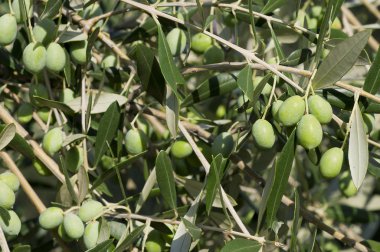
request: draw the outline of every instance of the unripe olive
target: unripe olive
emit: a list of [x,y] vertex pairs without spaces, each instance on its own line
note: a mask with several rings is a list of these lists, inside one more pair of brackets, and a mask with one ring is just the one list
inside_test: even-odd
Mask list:
[[65,66],[66,62],[66,54],[63,48],[57,43],[53,42],[51,43],[50,43],[47,49],[46,66],[48,70],[55,72],[59,72],[63,70]]
[[[50,112],[50,108],[46,107],[42,108],[40,108],[37,112],[38,116],[40,117],[43,122],[47,123],[49,119]],[[51,117],[50,120],[51,125],[54,121],[54,117]]]
[[300,96],[296,95],[285,100],[280,107],[278,111],[278,116],[279,122],[283,124],[285,126],[292,126],[299,122],[299,121],[302,117],[305,111],[305,102]]
[[87,61],[87,46],[88,42],[85,40],[81,41],[76,41],[71,43],[70,46],[70,54],[73,61],[78,64],[85,64]]
[[223,119],[226,114],[226,107],[223,105],[219,105],[217,108],[216,113],[216,117],[220,119],[221,119],[222,117]]
[[227,157],[231,154],[234,148],[234,142],[233,138],[231,134],[227,132],[224,132],[220,134],[214,139],[214,141],[212,145],[212,155],[216,156],[217,155],[220,153],[224,157],[226,158]]
[[36,159],[34,159],[32,164],[38,174],[42,176],[47,176],[52,175],[52,172],[47,168],[45,164],[43,164],[40,160]]
[[329,102],[323,98],[317,95],[313,95],[308,98],[308,106],[310,113],[314,115],[318,120],[321,124],[326,124],[330,122],[332,118],[332,114],[333,114],[332,108]]
[[[16,16],[17,23],[20,23],[24,21],[21,17],[21,7],[19,1],[20,0],[14,0],[12,3],[12,8],[14,12],[15,18]],[[31,18],[33,14],[33,9],[32,0],[24,0],[25,5],[26,7],[27,13],[27,17]]]
[[20,233],[21,229],[21,222],[18,216],[13,210],[9,210],[8,212],[10,216],[9,222],[5,223],[1,216],[0,217],[0,225],[4,233],[11,236],[16,236]]
[[341,22],[338,17],[336,17],[331,25],[331,29],[335,29],[339,30],[342,29],[342,25]]
[[365,113],[363,114],[364,128],[364,129],[367,134],[371,133],[375,126],[375,119],[374,115]]
[[61,102],[66,103],[70,102],[71,101],[75,98],[74,96],[74,92],[73,90],[68,88],[64,88],[60,93],[60,94],[59,98]]
[[47,230],[56,228],[63,222],[64,214],[62,209],[58,207],[49,207],[40,214],[39,219],[39,223],[42,228],[47,229]]
[[33,42],[28,45],[25,48],[23,52],[23,62],[26,69],[30,72],[34,74],[36,74],[43,70],[46,64],[46,50],[44,46],[41,43],[37,42]]
[[6,209],[8,209],[12,208],[15,202],[15,195],[11,188],[5,183],[1,181],[0,182],[0,206]]
[[32,105],[28,103],[22,103],[18,109],[17,112],[17,116],[18,120],[21,124],[25,124],[31,121],[33,117],[33,110],[34,110]]
[[105,155],[103,155],[101,159],[101,164],[103,168],[107,170],[112,168],[115,164],[113,158]]
[[64,160],[64,162],[66,169],[73,173],[76,173],[81,165],[83,164],[83,149],[78,147],[79,146],[75,146],[71,148],[70,149],[70,150],[66,152]]
[[255,143],[259,148],[266,149],[272,148],[274,144],[276,139],[272,125],[266,120],[262,119],[259,119],[253,124],[252,129],[252,133],[254,140]]
[[63,133],[61,129],[62,128],[53,128],[46,133],[43,139],[42,146],[45,151],[50,155],[52,156],[53,155],[61,149],[63,142]]
[[125,137],[126,147],[128,153],[133,154],[137,154],[142,152],[146,150],[147,146],[147,138],[143,131],[142,131],[138,129],[132,129],[127,132]]
[[85,228],[83,238],[84,244],[87,249],[90,249],[96,246],[99,235],[99,223],[98,221],[94,221],[89,223],[88,223]]
[[283,103],[283,101],[282,100],[278,100],[274,102],[273,101],[271,109],[272,117],[278,122],[279,122],[278,113],[279,109]]
[[68,236],[69,237],[73,239],[78,239],[83,236],[84,231],[84,227],[83,223],[80,218],[76,215],[72,213],[69,213],[65,215],[63,220],[63,224],[65,231]]
[[40,84],[33,84],[35,85],[31,85],[29,89],[29,98],[31,103],[36,106],[42,106],[36,101],[37,100],[33,97],[36,96],[47,99],[49,98],[48,90],[47,89],[44,85]]
[[170,50],[173,56],[176,56],[182,53],[184,50],[186,46],[186,35],[184,31],[178,28],[174,28],[167,34],[166,39],[168,43]]
[[336,177],[340,172],[343,164],[344,154],[342,149],[335,147],[333,147],[325,152],[322,156],[320,162],[319,167],[320,165],[320,171],[323,177],[330,179]]
[[232,13],[228,12],[223,12],[223,21],[225,25],[229,27],[234,27],[237,23],[238,25],[238,21]]
[[198,33],[194,35],[193,35],[191,39],[191,48],[195,51],[199,53],[204,53],[208,48],[212,46],[212,39],[208,36],[202,33]]
[[117,62],[117,57],[116,59],[115,55],[111,54],[109,55],[104,58],[103,59],[101,65],[104,68],[115,67]]
[[217,46],[212,46],[206,50],[204,54],[204,63],[206,64],[210,64],[219,63],[223,61],[224,61],[225,55],[223,49]]
[[154,230],[149,233],[145,246],[147,252],[159,252],[163,251],[165,244],[165,242],[158,231]]
[[353,182],[350,174],[348,171],[345,171],[342,175],[341,179],[340,177],[339,186],[340,190],[344,196],[349,197],[351,197],[357,194],[358,191]]
[[110,230],[110,235],[116,239],[116,240],[120,240],[120,239],[125,231],[127,227],[124,223],[122,223],[114,221],[109,221],[108,223]]
[[59,225],[58,230],[58,234],[61,239],[66,242],[71,242],[73,239],[68,236],[64,228],[63,223]]
[[315,18],[310,18],[307,23],[308,25],[308,29],[311,30],[316,30],[318,27],[318,20]]
[[327,241],[322,248],[324,250],[322,251],[329,252],[340,252],[341,250],[339,246],[335,243],[331,241]]
[[6,184],[9,188],[15,192],[18,191],[19,187],[20,187],[20,183],[18,177],[13,173],[9,171],[3,172],[5,173],[0,174],[0,181]]
[[298,123],[296,133],[298,141],[304,148],[309,150],[315,148],[321,143],[323,136],[322,126],[321,125],[314,115],[308,114],[309,115],[304,115]]
[[[45,19],[41,20],[34,26],[33,31],[34,37],[36,41],[42,43],[42,44],[47,45],[51,42],[52,42],[55,37],[55,33],[56,27],[55,22],[50,19]],[[58,59],[58,58],[59,57],[55,58]]]
[[316,18],[317,18],[321,15],[322,11],[322,6],[313,6],[311,9],[311,15]]
[[87,222],[99,216],[99,214],[101,214],[103,210],[103,205],[99,202],[95,200],[90,200],[92,199],[84,201],[79,209],[78,214],[79,218],[84,222]]
[[15,41],[17,34],[17,24],[16,17],[10,14],[6,14],[0,17],[1,36],[0,37],[0,45],[4,46],[12,43]]
[[179,140],[174,143],[171,148],[171,153],[173,156],[173,157],[181,159],[181,158],[185,158],[191,155],[193,151],[193,150],[190,144],[185,141]]
[[[272,90],[272,86],[267,83],[266,83],[263,88],[261,94],[266,95],[264,96],[269,96]],[[253,79],[253,86],[255,90],[261,81],[262,81],[263,77],[261,76],[255,76]]]

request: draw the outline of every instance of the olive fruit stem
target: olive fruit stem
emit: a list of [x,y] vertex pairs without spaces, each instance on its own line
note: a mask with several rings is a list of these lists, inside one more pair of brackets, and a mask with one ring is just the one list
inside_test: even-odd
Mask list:
[[309,114],[308,102],[307,100],[309,95],[310,89],[313,95],[314,94],[314,90],[312,88],[312,82],[317,71],[317,69],[314,69],[308,83],[308,85],[305,92],[304,98],[305,102],[305,106],[306,114]]
[[349,121],[346,127],[346,131],[343,143],[342,144],[341,149],[343,149],[344,148],[348,138],[350,131],[353,118],[354,113],[357,108],[358,110],[358,101],[360,97],[360,93],[359,92],[355,92],[354,96],[355,98],[355,102],[353,107],[351,113],[349,120]]
[[9,8],[11,16],[12,15],[14,15],[14,10],[13,12],[12,4],[11,0],[8,0]]
[[271,106],[273,97],[274,97],[275,93],[276,84],[277,84],[276,78],[274,78],[273,83],[272,89],[270,95],[269,99],[264,111],[263,115],[261,119],[265,119],[266,115],[268,111]]

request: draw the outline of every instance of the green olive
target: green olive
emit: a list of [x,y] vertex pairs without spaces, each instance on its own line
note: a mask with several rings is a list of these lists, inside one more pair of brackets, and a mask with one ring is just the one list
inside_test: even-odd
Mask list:
[[6,209],[8,209],[12,208],[15,202],[15,194],[12,190],[7,184],[2,181],[0,181],[0,206]]
[[103,206],[99,201],[93,200],[89,199],[91,200],[88,200],[84,201],[79,209],[78,214],[79,218],[84,222],[87,222],[94,219],[95,217],[99,217],[103,210]]
[[195,51],[199,53],[204,53],[208,48],[212,46],[212,39],[208,36],[202,33],[198,33],[194,35],[193,35],[191,39],[191,48]]
[[58,231],[58,234],[61,239],[66,242],[71,242],[73,239],[68,236],[64,228],[63,224],[64,223],[60,224],[57,231]]
[[107,170],[112,168],[115,164],[114,159],[111,157],[104,155],[103,155],[101,159],[101,164],[103,168]]
[[75,95],[73,90],[68,88],[64,88],[60,93],[60,97],[59,98],[61,102],[66,103],[67,103],[73,100],[75,98],[74,94]]
[[26,124],[30,122],[31,121],[33,117],[33,113],[34,109],[32,105],[28,103],[22,103],[18,109],[16,114],[19,122],[22,124]]
[[[49,119],[50,112],[50,108],[46,107],[42,108],[40,108],[37,112],[38,116],[40,117],[43,122],[47,123]],[[54,117],[51,117],[50,119],[50,123],[51,125],[54,121]]]
[[349,197],[351,197],[357,194],[358,191],[351,178],[349,171],[345,171],[342,175],[341,179],[340,177],[339,186],[340,190],[344,196]]
[[18,216],[13,210],[10,210],[8,211],[10,218],[8,221],[9,222],[4,222],[1,215],[0,216],[0,226],[5,234],[12,236],[16,236],[20,233],[21,229],[21,222]]
[[225,55],[223,49],[217,46],[212,46],[206,50],[204,54],[204,63],[206,64],[210,64],[219,63],[223,61],[224,61]]
[[228,12],[223,12],[223,21],[225,25],[229,27],[233,27],[238,24],[238,20],[237,19],[232,13]]
[[127,228],[127,226],[123,223],[118,222],[114,221],[109,221],[108,223],[110,230],[110,235],[116,239],[116,240],[120,240],[120,239],[123,235],[123,234]]
[[184,50],[185,49],[187,40],[186,35],[184,31],[178,28],[174,28],[167,34],[166,39],[168,43],[170,50],[173,56],[177,56],[181,54]]
[[143,131],[139,129],[132,129],[127,132],[125,137],[126,147],[128,153],[133,154],[137,154],[142,152],[146,150],[147,146],[147,138]]
[[298,123],[296,133],[298,141],[304,148],[309,150],[315,148],[321,143],[323,136],[322,126],[321,125],[314,115],[308,114],[309,115],[304,115]]
[[63,224],[65,231],[68,236],[69,237],[73,239],[78,239],[83,236],[84,232],[84,227],[83,223],[80,218],[76,215],[72,213],[69,213],[65,215],[63,220]]
[[0,45],[4,46],[12,43],[15,41],[17,34],[17,24],[16,17],[10,14],[6,14],[0,17],[1,36],[0,37]]
[[341,250],[337,244],[332,241],[327,241],[323,246],[323,251],[328,252],[340,252]]
[[364,128],[364,129],[366,133],[366,134],[370,134],[375,127],[375,123],[376,124],[374,115],[365,113],[363,114]]
[[24,65],[27,70],[33,74],[36,74],[43,70],[46,64],[46,50],[44,46],[41,43],[37,42],[33,42],[28,45],[25,48],[23,52],[23,57],[22,57]]
[[273,147],[276,138],[274,132],[272,125],[266,120],[262,119],[259,119],[253,124],[252,129],[252,133],[254,140],[255,144],[260,148],[265,149],[269,149]]
[[41,106],[37,100],[33,97],[36,96],[47,99],[49,98],[48,90],[47,89],[44,85],[40,84],[34,84],[30,86],[29,91],[29,98],[31,103],[36,106]]
[[156,230],[154,230],[149,233],[145,246],[146,251],[149,252],[162,252],[165,246],[165,242],[161,236],[161,234]]
[[46,66],[48,70],[55,72],[59,72],[63,70],[65,66],[66,62],[66,55],[65,51],[62,46],[57,43],[53,42],[51,43],[50,43],[47,49]]
[[36,159],[34,159],[32,165],[33,163],[33,166],[38,174],[42,176],[48,176],[52,175],[52,172],[47,168],[45,164],[43,164],[40,160]]
[[332,108],[329,102],[323,98],[317,95],[313,95],[308,98],[308,106],[310,113],[314,115],[318,120],[321,124],[326,124],[330,122],[332,118],[332,114],[333,114]]
[[216,117],[219,119],[224,118],[226,114],[226,107],[223,105],[219,105],[216,110]]
[[87,46],[88,42],[85,40],[83,41],[76,41],[71,43],[70,46],[70,54],[73,61],[78,64],[85,64],[87,61]]
[[316,18],[320,17],[320,16],[322,13],[322,6],[313,6],[311,9],[311,15]]
[[[21,0],[14,0],[12,3],[12,8],[14,12],[15,18],[16,16],[17,23],[21,23],[25,20],[21,19],[21,7],[19,1]],[[27,13],[28,18],[31,18],[33,14],[33,9],[32,0],[24,0],[24,1],[26,7]]]
[[104,69],[105,68],[115,67],[117,63],[117,57],[116,59],[115,55],[111,54],[103,58],[101,65]]
[[342,29],[342,25],[341,22],[338,17],[336,17],[331,25],[331,29],[335,29],[340,30]]
[[47,230],[54,229],[56,228],[63,222],[64,214],[62,209],[58,207],[49,207],[40,214],[39,219],[39,223],[41,227]]
[[285,100],[280,107],[278,111],[278,118],[280,123],[281,123],[285,126],[292,126],[298,123],[304,114],[305,110],[305,104],[304,100],[300,96],[296,95]]
[[50,155],[52,156],[61,149],[63,142],[63,138],[64,136],[62,131],[61,128],[57,127],[59,128],[54,128],[48,131],[45,135],[43,139],[42,146],[45,151]]
[[307,23],[308,29],[313,31],[317,30],[318,26],[318,20],[315,18],[311,18],[307,20]]
[[88,249],[94,248],[96,246],[99,235],[99,223],[98,221],[94,221],[87,224],[84,231],[83,239],[85,247]]
[[9,171],[5,171],[4,173],[0,174],[0,181],[6,184],[11,189],[15,192],[17,192],[20,186],[20,183],[18,177],[13,173]]
[[283,103],[283,101],[282,100],[278,100],[274,102],[273,101],[271,108],[272,117],[278,122],[279,122],[278,113],[279,109]]
[[220,134],[214,139],[214,141],[212,145],[212,155],[216,156],[217,155],[220,153],[223,157],[227,158],[232,152],[234,149],[234,142],[233,138],[231,134],[227,132],[224,132]]
[[[272,90],[272,86],[267,83],[266,83],[263,88],[261,94],[266,95],[264,96],[268,96],[270,95]],[[253,79],[253,86],[255,90],[261,81],[262,81],[263,77],[261,76],[255,76]]]
[[83,164],[83,149],[77,146],[73,146],[75,147],[70,148],[70,150],[65,153],[64,163],[67,170],[68,170],[73,173],[79,172],[78,171],[79,167]]
[[325,152],[322,156],[320,162],[319,167],[320,165],[320,171],[323,177],[330,179],[336,177],[340,172],[343,164],[344,154],[342,149],[335,147],[333,147]]
[[[52,42],[55,37],[56,27],[55,22],[50,19],[44,19],[42,20],[41,20],[34,26],[33,31],[34,37],[36,41],[41,43],[45,45],[47,45],[51,42]],[[57,57],[59,56],[58,54],[56,59],[60,59]]]
[[181,158],[185,158],[191,155],[193,151],[193,150],[190,144],[185,141],[179,140],[174,143],[171,148],[171,153],[173,156],[173,157],[181,159]]

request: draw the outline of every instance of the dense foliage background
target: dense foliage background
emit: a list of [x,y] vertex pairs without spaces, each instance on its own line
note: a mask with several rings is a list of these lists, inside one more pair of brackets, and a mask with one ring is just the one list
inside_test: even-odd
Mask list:
[[0,243],[2,251],[232,251],[380,251],[379,191],[380,163],[379,157],[380,65],[377,1],[363,0],[350,1],[338,0],[158,1],[0,0],[0,155],[1,161],[0,190]]

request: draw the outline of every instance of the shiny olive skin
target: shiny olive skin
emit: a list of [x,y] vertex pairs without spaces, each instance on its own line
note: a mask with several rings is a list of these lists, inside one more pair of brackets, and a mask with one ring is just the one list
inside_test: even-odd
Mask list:
[[177,56],[181,54],[184,50],[186,46],[187,39],[186,35],[184,31],[178,28],[174,28],[167,34],[166,39],[168,43],[170,50],[173,56]]
[[98,221],[95,221],[88,223],[85,228],[83,236],[83,241],[86,248],[89,249],[93,248],[96,246],[99,235],[99,223]]
[[12,43],[15,41],[17,34],[17,24],[16,17],[13,15],[9,14],[5,14],[0,17],[1,36],[0,37],[0,45],[4,46]]
[[274,132],[272,125],[266,120],[262,119],[259,119],[253,124],[252,129],[252,133],[254,140],[255,143],[259,148],[264,149],[269,149],[273,147],[276,138]]
[[6,209],[8,209],[12,208],[15,202],[15,194],[11,188],[5,183],[1,181],[0,182],[0,206]]
[[34,109],[32,105],[28,103],[22,103],[18,109],[16,113],[18,121],[22,124],[26,124],[30,122],[31,121],[33,117],[33,113]]
[[163,238],[161,236],[160,232],[156,231],[158,230],[154,230],[149,233],[145,246],[146,251],[149,252],[162,252],[165,246],[165,242]]
[[[49,119],[50,112],[50,108],[46,107],[42,107],[44,108],[40,108],[37,112],[37,115],[40,117],[43,122],[47,123]],[[55,119],[54,121],[54,116],[51,116],[50,119],[50,124],[54,123]]]
[[357,194],[358,191],[353,182],[350,175],[349,171],[345,171],[339,181],[339,188],[342,193],[345,197],[351,197]]
[[273,118],[278,122],[279,122],[278,113],[279,109],[283,103],[283,101],[281,100],[276,100],[278,101],[273,102],[271,108],[271,113]]
[[304,114],[305,110],[305,103],[302,97],[295,95],[285,100],[280,107],[278,111],[278,116],[279,122],[283,124],[285,126],[292,126],[298,123]]
[[231,134],[227,132],[224,132],[220,134],[214,139],[214,141],[212,145],[212,155],[216,156],[217,155],[220,153],[224,157],[226,158],[227,157],[231,154],[234,148],[234,142],[233,138]]
[[75,147],[70,148],[65,154],[64,162],[66,169],[73,173],[79,172],[78,171],[79,167],[83,164],[83,149],[77,146],[73,146]]
[[22,57],[24,65],[27,70],[33,74],[37,74],[43,70],[45,68],[46,64],[46,57],[47,55],[45,47],[40,43],[38,42],[32,42],[26,46],[23,52],[23,56]]
[[105,68],[115,67],[117,63],[117,57],[116,59],[115,55],[111,54],[112,55],[107,55],[107,56],[103,58],[101,65],[104,69]]
[[68,88],[64,88],[60,93],[60,94],[59,98],[61,102],[66,103],[67,103],[73,100],[75,98],[74,94],[75,95],[73,90]]
[[6,224],[0,215],[0,226],[4,233],[10,236],[16,236],[20,233],[21,229],[21,223],[20,219],[16,213],[12,210],[9,210],[8,212],[10,216],[9,222]]
[[65,66],[66,62],[66,55],[65,51],[62,46],[57,43],[53,42],[51,43],[50,43],[47,49],[46,66],[48,70],[55,72],[59,72],[63,70]]
[[333,113],[332,108],[329,102],[323,98],[317,95],[313,95],[308,98],[308,106],[310,113],[314,115],[318,120],[321,124],[325,124],[329,123],[332,119],[332,117]]
[[208,48],[212,46],[212,39],[208,36],[202,33],[198,33],[194,35],[193,35],[191,39],[191,49],[198,53],[204,53]]
[[[269,96],[272,90],[272,86],[267,83],[264,86],[264,87],[261,92],[261,94],[266,95],[264,96]],[[255,76],[253,79],[253,86],[255,90],[261,81],[262,81],[263,77],[261,76]]]
[[323,136],[322,126],[321,125],[314,115],[308,114],[309,115],[304,115],[299,122],[297,126],[296,133],[298,142],[306,149],[310,150],[315,148],[321,143]]
[[70,46],[70,55],[72,60],[77,64],[85,64],[87,61],[87,46],[88,42],[84,40],[85,41],[76,41],[71,43]]
[[103,210],[103,206],[99,201],[93,200],[89,199],[91,200],[88,200],[84,201],[79,209],[78,214],[79,218],[84,222],[87,222],[97,217],[101,214]]
[[217,118],[220,119],[225,117],[226,113],[226,107],[223,105],[219,105],[217,108],[217,109],[215,113]]
[[47,168],[45,164],[43,164],[40,160],[36,159],[34,159],[32,164],[37,173],[42,176],[48,176],[52,175],[52,172]]
[[68,236],[64,228],[63,224],[64,223],[60,224],[57,231],[59,236],[62,240],[66,242],[70,242],[74,240]]
[[45,45],[47,45],[51,42],[52,42],[55,37],[56,26],[54,22],[50,19],[43,19],[38,22],[33,28],[33,32],[35,40]]
[[120,240],[124,232],[127,227],[124,223],[113,221],[109,221],[108,223],[110,230],[110,235],[117,240]]
[[72,213],[69,213],[65,215],[63,220],[63,224],[65,231],[68,236],[69,237],[73,239],[78,239],[83,236],[84,232],[84,227],[83,223],[80,218],[76,215]]
[[5,171],[4,173],[0,174],[0,181],[6,184],[12,191],[17,192],[20,186],[20,183],[18,177],[13,173],[9,171]]
[[142,152],[146,150],[147,146],[147,138],[145,134],[142,130],[138,129],[131,129],[126,133],[125,140],[126,146],[128,153],[133,154],[137,154]]
[[42,146],[45,151],[50,155],[52,156],[61,149],[63,142],[63,138],[64,136],[62,131],[61,128],[53,128],[46,133],[43,139]]
[[173,157],[181,159],[181,158],[185,158],[191,155],[193,151],[193,150],[190,144],[185,141],[179,140],[172,145],[171,149],[171,153],[173,156]]
[[62,209],[58,207],[49,207],[40,214],[39,219],[39,223],[41,227],[47,230],[54,229],[56,228],[63,222],[64,214]]
[[223,61],[224,61],[225,55],[223,49],[217,46],[212,46],[206,50],[204,54],[204,64],[212,64],[219,63]]
[[321,173],[323,177],[330,179],[335,178],[340,172],[343,164],[344,156],[343,150],[339,148],[335,147],[333,147],[325,152],[322,156],[319,164],[320,172]]

